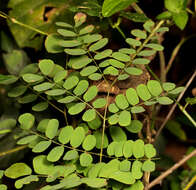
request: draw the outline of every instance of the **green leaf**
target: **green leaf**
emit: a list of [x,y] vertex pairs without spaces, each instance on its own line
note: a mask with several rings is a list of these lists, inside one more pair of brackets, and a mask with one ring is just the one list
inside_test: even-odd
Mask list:
[[32,135],[24,137],[18,141],[17,140],[17,144],[22,145],[27,144],[33,141],[37,138],[37,135]]
[[56,25],[57,26],[68,28],[71,28],[72,30],[73,26],[72,25],[65,22],[57,22],[55,23]]
[[73,75],[68,77],[63,85],[63,87],[67,90],[69,90],[73,88],[78,84],[79,80],[80,79],[76,76]]
[[136,89],[137,93],[141,99],[145,101],[150,99],[151,97],[151,95],[148,90],[146,85],[142,84],[141,84],[137,86]]
[[155,163],[154,162],[150,160],[146,160],[143,164],[142,166],[142,170],[146,172],[153,172],[155,169]]
[[86,111],[85,112],[82,117],[83,121],[89,122],[94,120],[96,117],[96,111],[93,109],[89,109]]
[[150,19],[144,14],[138,13],[134,13],[127,11],[121,11],[120,16],[124,17],[125,18],[134,22],[142,22],[142,23]]
[[163,91],[159,82],[155,80],[149,80],[147,83],[147,85],[148,89],[153,96],[159,96],[162,92]]
[[51,119],[44,119],[40,121],[37,127],[37,130],[40,132],[45,133],[48,123],[50,120]]
[[143,65],[148,64],[149,64],[150,60],[145,58],[137,58],[133,60],[132,63],[135,64],[145,64]]
[[86,167],[88,167],[90,164],[91,166],[91,164],[93,161],[93,159],[91,155],[87,153],[82,153],[80,156],[80,162],[81,166]]
[[155,156],[156,156],[156,150],[153,146],[152,144],[145,144],[144,147],[145,155],[147,158],[151,158]]
[[184,87],[178,87],[173,90],[169,91],[169,94],[176,95],[177,95],[183,91],[184,89]]
[[101,39],[103,37],[99,34],[94,34],[90,35],[87,35],[82,38],[84,43],[85,43],[89,44],[97,41]]
[[141,46],[142,43],[138,40],[131,38],[127,38],[126,41],[130,46]]
[[189,97],[185,99],[187,101],[185,102],[189,104],[192,105],[196,104],[196,97],[192,98]]
[[106,76],[107,75],[117,76],[119,74],[119,70],[113,67],[114,66],[111,66],[107,67],[106,70],[105,68],[103,72]]
[[95,27],[93,25],[89,25],[83,28],[79,31],[79,35],[83,35],[89,33],[91,33],[94,29]]
[[138,29],[133,29],[131,32],[132,35],[138,38],[142,39],[146,39],[147,35],[146,32],[143,31]]
[[94,85],[90,87],[84,95],[83,97],[86,102],[90,102],[92,100],[96,97],[98,92],[98,88]]
[[130,88],[126,90],[126,97],[128,101],[131,105],[135,105],[139,103],[139,98],[137,94],[135,89],[131,88]]
[[144,190],[144,186],[142,182],[141,181],[137,181],[137,182],[130,186],[131,187],[124,188],[124,190]]
[[126,128],[129,132],[133,133],[137,133],[140,132],[143,126],[142,122],[141,122],[138,120],[132,120],[131,124],[128,126],[126,126]]
[[54,69],[55,65],[53,61],[49,59],[44,59],[40,61],[39,64],[39,68],[42,73],[47,76],[51,74]]
[[115,149],[118,144],[118,142],[113,141],[112,144],[111,142],[107,148],[107,153],[109,156],[113,156],[115,153]]
[[77,48],[75,49],[64,49],[64,52],[70,55],[75,55],[73,56],[78,55],[83,55],[87,53],[84,49]]
[[[102,146],[102,133],[99,131],[95,131],[93,135],[95,136],[96,140],[96,148],[100,149]],[[106,148],[108,145],[108,139],[105,133],[104,135],[103,144],[103,148]]]
[[88,77],[90,80],[97,81],[101,79],[102,78],[102,74],[98,73],[94,73],[88,76]]
[[92,65],[90,66],[88,66],[84,68],[80,71],[80,75],[83,76],[88,76],[96,72],[98,69],[96,66]]
[[67,48],[76,47],[82,44],[80,41],[76,40],[61,40],[59,43],[60,46]]
[[168,11],[165,11],[163,12],[158,15],[157,15],[156,19],[160,20],[167,19],[171,18],[172,14],[172,13]]
[[117,147],[116,145],[114,152],[115,150],[115,157],[118,157],[116,158],[124,156],[123,155],[123,148],[125,141],[120,141],[118,142],[117,143]]
[[68,65],[74,69],[80,69],[84,67],[90,63],[92,62],[92,58],[91,60],[88,56],[85,55],[81,55],[83,56],[75,57],[71,58],[69,61]]
[[24,74],[22,77],[25,82],[30,83],[39,82],[43,80],[43,76],[36,74],[26,73],[28,74]]
[[17,189],[21,189],[23,186],[24,185],[32,183],[30,182],[35,182],[39,181],[39,180],[38,176],[34,175],[30,175],[30,176],[25,177],[16,181],[15,184],[15,186]]
[[181,11],[180,13],[176,13],[175,15],[175,13],[171,16],[173,16],[173,19],[176,25],[182,30],[184,29],[188,21],[188,13],[185,11]]
[[134,114],[138,113],[141,113],[145,111],[145,109],[141,106],[135,106],[131,107],[131,113],[136,113]]
[[127,74],[120,74],[118,77],[119,82],[121,80],[125,80],[129,78],[130,76]]
[[76,97],[72,96],[66,96],[66,97],[58,100],[59,103],[62,103],[67,104],[72,102],[76,100]]
[[[190,168],[195,171],[196,169],[196,157],[194,156],[188,160],[187,163]],[[186,154],[190,154],[191,152],[195,150],[195,147],[191,146],[192,147],[189,147]]]
[[98,115],[95,116],[97,117],[93,120],[89,122],[88,123],[89,127],[92,129],[97,129],[101,126],[102,122]]
[[108,177],[111,179],[113,179],[120,182],[124,184],[130,185],[135,183],[135,180],[131,172],[127,172],[117,171],[113,173]]
[[131,172],[132,173],[134,178],[137,179],[141,179],[143,175],[143,173],[141,169],[142,169],[142,162],[141,162],[137,160],[136,160],[132,163],[132,167]]
[[182,127],[180,123],[174,120],[169,120],[166,125],[166,127],[170,132],[171,133],[180,139],[180,140],[185,141],[187,138],[186,134]]
[[144,142],[140,139],[136,140],[133,144],[133,154],[135,158],[142,158],[144,155]]
[[151,33],[155,25],[155,21],[154,23],[153,21],[149,19],[149,20],[146,21],[143,25],[144,29],[150,33]]
[[168,97],[158,97],[157,100],[160,104],[164,105],[168,105],[173,103],[173,100]]
[[118,12],[125,9],[134,2],[136,2],[136,0],[117,0],[119,1],[111,0],[105,0],[102,7],[102,13],[104,17],[109,17],[117,12]]
[[102,177],[107,178],[113,173],[117,171],[119,171],[119,167],[120,161],[116,159],[111,160],[109,163],[108,163],[102,167],[99,173],[99,177]]
[[46,137],[50,138],[48,139],[53,139],[57,134],[58,129],[59,125],[59,121],[56,119],[50,119],[47,125],[47,127],[45,133]]
[[120,52],[126,54],[131,55],[136,53],[136,50],[131,48],[122,48],[118,50]]
[[55,84],[49,83],[50,82],[45,82],[43,83],[42,83],[33,87],[33,89],[39,92],[45,91],[50,89],[54,87]]
[[8,92],[8,97],[16,98],[17,97],[22,95],[26,92],[27,88],[27,87],[23,85],[18,85],[20,86],[15,87]]
[[103,108],[106,104],[107,103],[105,98],[99,98],[95,100],[92,104],[94,108]]
[[82,146],[84,150],[89,151],[93,149],[96,145],[96,140],[95,136],[91,135],[87,135],[84,140]]
[[65,37],[75,37],[78,35],[74,32],[66,29],[58,29],[57,32],[61,35]]
[[116,104],[120,109],[124,110],[124,109],[128,108],[129,105],[127,100],[125,96],[122,94],[118,94],[115,99]]
[[73,92],[76,96],[80,96],[81,95],[87,90],[89,86],[89,82],[86,80],[81,80],[73,91]]
[[79,147],[82,143],[85,137],[85,132],[83,128],[81,127],[77,127],[72,133],[70,140],[70,142],[71,146],[75,148]]
[[110,56],[112,54],[112,50],[111,49],[107,49],[99,53],[97,53],[94,57],[94,59],[97,60],[103,59]]
[[51,145],[51,141],[41,141],[33,147],[32,152],[39,153],[43,152],[44,151]]
[[56,34],[49,34],[46,39],[45,41],[45,45],[46,49],[49,53],[58,53],[63,52],[64,48],[59,45],[60,42],[61,44],[62,38],[62,37]]
[[146,44],[145,47],[151,48],[157,51],[163,51],[164,49],[164,47],[162,45],[154,43],[148,43],[150,44]]
[[140,75],[144,72],[140,69],[135,67],[127,67],[126,69],[125,67],[125,72],[129,74],[130,75]]
[[127,160],[124,160],[120,162],[120,168],[119,166],[120,170],[120,171],[125,172],[129,172],[131,167],[131,162]]
[[129,111],[123,110],[125,111],[120,112],[119,118],[119,122],[118,120],[120,126],[126,126],[130,125],[131,121],[131,115]]
[[17,77],[13,75],[4,75],[0,74],[0,84],[7,85],[14,83],[18,80],[18,77]]
[[28,113],[27,113],[20,115],[20,117],[18,119],[19,122],[21,126],[19,126],[23,129],[28,130],[32,128],[34,124],[35,120],[35,118],[32,114]]
[[128,158],[132,156],[133,152],[133,143],[135,143],[131,140],[129,140],[125,142],[123,148],[123,154],[125,158]]
[[37,104],[32,107],[33,112],[34,111],[39,112],[46,110],[48,107],[48,103],[46,102],[41,102]]
[[113,114],[115,115],[111,115],[108,119],[108,123],[111,125],[114,125],[118,123],[119,121],[119,115],[117,114]]
[[115,113],[119,111],[119,108],[115,105],[117,104],[113,103],[108,106],[108,110],[112,113]]
[[117,126],[111,126],[109,129],[111,137],[112,137],[113,141],[118,141],[116,142],[122,141],[126,141],[127,139],[126,133],[125,133],[123,129]]
[[120,52],[114,52],[112,55],[113,58],[123,62],[127,62],[131,60],[130,56]]
[[151,56],[155,54],[157,52],[154,50],[145,50],[141,51],[136,55],[141,56]]
[[98,178],[83,178],[80,180],[88,186],[94,188],[99,188],[103,187],[107,185],[107,183],[106,179]]
[[68,150],[63,158],[63,160],[69,160],[67,161],[71,160],[74,160],[78,158],[79,156],[77,151],[75,150],[70,150],[69,152]]
[[58,141],[63,144],[67,144],[70,140],[74,130],[72,126],[67,126],[61,129],[58,137]]
[[166,82],[162,84],[163,89],[168,92],[168,91],[173,90],[176,86],[174,83]]
[[37,173],[43,175],[50,175],[52,172],[54,168],[53,164],[51,162],[47,161],[47,159],[45,155],[40,155],[33,158],[33,166],[35,173]]
[[63,89],[51,89],[53,90],[49,90],[45,92],[47,95],[52,96],[59,96],[65,94],[66,91]]
[[52,73],[53,69],[54,69],[55,65],[53,61],[49,59],[44,59],[39,62],[39,67],[42,73],[47,76]]
[[55,147],[51,150],[47,156],[47,160],[51,162],[56,162],[60,159],[64,152],[64,147],[62,146],[57,146]]
[[68,109],[68,113],[71,115],[76,115],[83,111],[86,107],[86,103],[77,103],[75,104]]
[[102,162],[100,162],[96,164],[91,167],[88,172],[88,177],[92,178],[96,178],[97,177],[99,173],[103,166],[104,167],[106,164]]
[[53,79],[55,83],[59,83],[60,82],[66,78],[68,74],[68,71],[66,70],[62,71],[60,71],[55,74],[54,79]]
[[29,94],[27,95],[26,95],[22,97],[21,96],[18,100],[19,103],[24,104],[30,103],[36,100],[38,96],[34,94]]
[[5,170],[4,175],[9,178],[15,179],[19,177],[25,176],[26,175],[30,175],[32,172],[31,168],[26,164],[24,163],[15,163]]
[[106,45],[107,45],[108,41],[108,38],[102,38],[104,39],[100,39],[100,40],[89,47],[89,51],[96,51],[102,48]]
[[0,184],[0,190],[7,190],[7,186],[3,184]]
[[172,12],[177,13],[179,13],[181,10],[186,8],[186,2],[185,4],[186,0],[164,0],[164,2],[165,8]]

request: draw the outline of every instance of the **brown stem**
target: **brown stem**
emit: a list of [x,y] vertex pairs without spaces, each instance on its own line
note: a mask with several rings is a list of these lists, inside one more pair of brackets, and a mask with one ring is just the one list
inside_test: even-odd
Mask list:
[[169,112],[164,121],[157,132],[155,138],[155,140],[154,143],[158,137],[166,124],[170,118],[174,111],[178,103],[182,98],[184,94],[194,79],[196,75],[196,69],[187,83],[184,89],[179,96],[176,102],[172,107]]
[[4,152],[0,152],[0,157],[3,156],[16,152],[26,148],[28,146],[26,145],[22,145],[24,146],[20,146],[10,150]]
[[149,184],[147,189],[149,190],[151,188],[157,184],[160,184],[164,178],[165,178],[169,175],[175,170],[185,163],[187,161],[194,156],[196,156],[196,148],[194,151],[187,155],[173,166],[167,170],[158,177],[155,179]]

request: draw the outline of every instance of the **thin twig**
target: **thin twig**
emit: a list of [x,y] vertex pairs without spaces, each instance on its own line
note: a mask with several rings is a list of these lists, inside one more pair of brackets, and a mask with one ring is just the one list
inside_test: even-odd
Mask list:
[[24,146],[20,146],[10,150],[2,152],[0,152],[0,157],[13,153],[24,149],[28,146],[26,145],[22,145]]
[[196,182],[196,174],[186,186],[183,190],[189,190],[192,185]]
[[166,124],[170,118],[174,111],[177,105],[177,104],[181,99],[188,88],[190,84],[191,84],[194,79],[196,75],[196,69],[187,83],[184,89],[179,96],[176,102],[172,107],[169,112],[164,121],[157,132],[155,138],[155,140],[154,143],[158,137]]
[[196,156],[196,148],[194,151],[187,155],[173,166],[167,170],[162,174],[151,182],[148,187],[148,190],[157,184],[160,184],[164,178],[165,178],[169,175],[175,170],[185,163],[187,161],[194,156]]

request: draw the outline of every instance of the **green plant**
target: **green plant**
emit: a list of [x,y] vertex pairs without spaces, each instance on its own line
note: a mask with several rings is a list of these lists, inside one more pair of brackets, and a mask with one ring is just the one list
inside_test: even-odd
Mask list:
[[[142,133],[143,123],[143,117],[141,113],[158,103],[166,106],[174,102],[169,96],[180,93],[183,88],[177,87],[172,83],[161,83],[156,80],[150,80],[149,77],[135,85],[130,83],[125,89],[120,88],[122,84],[128,81],[133,76],[141,76],[147,70],[143,66],[149,64],[149,57],[164,49],[161,45],[157,43],[157,33],[166,29],[161,21],[156,25],[150,20],[144,23],[144,30],[135,29],[131,31],[132,37],[126,39],[127,46],[114,52],[110,49],[104,49],[109,40],[96,33],[92,33],[95,26],[85,24],[86,18],[85,14],[78,14],[74,17],[75,25],[68,24],[64,22],[57,22],[58,29],[56,34],[48,35],[45,43],[47,51],[54,53],[65,52],[67,57],[64,67],[59,65],[48,59],[41,60],[38,64],[27,65],[20,73],[19,77],[11,75],[1,75],[0,84],[14,84],[13,88],[8,92],[8,96],[16,99],[20,104],[33,103],[32,110],[36,112],[44,111],[50,105],[64,116],[65,122],[60,122],[55,118],[38,121],[32,113],[25,113],[19,116],[18,121],[25,137],[19,138],[18,145],[27,145],[33,152],[39,154],[32,159],[33,170],[24,163],[16,163],[5,170],[4,175],[10,178],[16,179],[23,176],[15,182],[15,188],[21,188],[25,184],[44,178],[48,184],[41,189],[69,189],[84,184],[92,188],[112,187],[114,189],[143,189],[144,185],[141,180],[143,176],[155,170],[156,151],[152,144],[152,138],[147,131],[143,138],[137,139],[135,133]],[[78,119],[69,120],[68,114],[73,116]],[[149,128],[148,123],[145,127]]]
[[[195,125],[195,121],[185,109],[188,104],[195,104],[195,98],[187,98],[187,103],[183,108],[179,103],[179,97],[176,101],[177,94],[185,92],[184,87],[177,87],[174,83],[166,82],[166,68],[161,60],[161,74],[160,80],[148,65],[158,52],[160,56],[164,48],[161,44],[160,39],[163,33],[169,30],[164,20],[156,23],[148,18],[133,0],[123,1],[105,0],[101,9],[100,1],[83,0],[79,6],[77,2],[71,1],[68,9],[74,12],[82,11],[92,16],[96,16],[103,20],[103,17],[110,17],[106,23],[117,29],[125,39],[123,46],[116,51],[107,47],[112,39],[105,38],[97,32],[97,27],[88,24],[85,14],[81,13],[75,15],[73,22],[57,22],[55,27],[52,23],[57,20],[63,20],[64,17],[54,16],[52,11],[48,24],[41,22],[34,28],[28,24],[30,20],[18,17],[16,6],[21,7],[25,5],[30,8],[29,4],[23,0],[17,2],[15,7],[14,0],[9,5],[14,9],[7,15],[2,15],[10,20],[9,25],[12,31],[14,27],[26,27],[28,33],[24,34],[23,41],[17,40],[20,47],[29,46],[38,49],[44,36],[36,36],[36,32],[46,35],[45,47],[48,52],[57,56],[65,53],[63,64],[51,59],[42,59],[38,63],[28,64],[25,53],[21,50],[15,50],[2,32],[3,40],[3,47],[5,64],[10,75],[0,75],[0,85],[4,85],[8,91],[8,97],[13,98],[17,109],[24,108],[18,117],[18,122],[14,119],[6,119],[0,122],[0,135],[13,134],[19,147],[0,153],[0,157],[28,147],[32,153],[32,159],[24,162],[16,162],[6,169],[0,171],[0,180],[4,176],[15,180],[15,187],[19,190],[32,182],[43,190],[64,189],[89,189],[136,190],[149,189],[154,185],[160,182],[159,178],[149,182],[150,175],[155,169],[157,157],[153,144],[168,119],[167,117],[156,134],[155,130],[155,117],[161,105],[169,105],[175,102],[190,121]],[[172,1],[166,0],[165,5],[177,26],[182,29],[186,26],[187,19],[178,22],[182,12],[186,14],[187,1]],[[179,166],[189,159],[188,165],[192,170],[186,180],[181,180],[188,171],[184,171],[179,175],[173,177],[172,190],[179,186],[179,178],[183,183],[182,187],[187,187],[194,183],[189,179],[194,178],[195,172],[194,158],[195,150],[181,161]],[[122,17],[138,22],[143,22],[143,29],[133,29],[128,39],[120,27]],[[43,17],[42,10],[49,6],[56,6],[58,14],[66,14],[65,7],[60,6],[65,2],[59,1],[44,1],[42,5],[37,1],[39,16]],[[181,140],[186,140],[186,134],[175,120],[167,123],[167,128]],[[115,24],[110,16],[120,11],[120,13]],[[123,11],[131,4],[137,13]],[[174,166],[160,179],[164,179],[170,171],[174,171],[178,167]],[[16,133],[11,130],[16,126],[20,131]],[[158,15],[158,19],[166,19],[171,18],[162,16]],[[6,185],[1,184],[0,189],[7,189]],[[53,28],[50,32],[46,33],[49,27]],[[51,32],[57,27],[57,33]],[[37,39],[31,42],[31,37]],[[176,10],[179,2],[181,6]],[[173,106],[169,113],[173,111]]]

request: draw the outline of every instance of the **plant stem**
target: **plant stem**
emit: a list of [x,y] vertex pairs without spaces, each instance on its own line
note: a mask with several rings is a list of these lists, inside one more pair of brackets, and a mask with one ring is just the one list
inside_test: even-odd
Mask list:
[[137,13],[141,14],[145,14],[143,10],[135,3],[132,3],[131,5]]
[[149,189],[156,185],[157,184],[161,183],[163,179],[167,177],[169,175],[175,170],[178,168],[191,158],[196,155],[196,148],[194,151],[187,155],[182,159],[170,168],[163,173],[158,177],[153,180],[148,186],[148,190]]
[[186,186],[183,190],[189,190],[191,187],[196,181],[196,174]]
[[191,116],[185,109],[185,108],[178,103],[178,106],[179,108],[182,112],[189,120],[193,125],[195,128],[196,126],[196,122]]
[[183,37],[174,49],[171,56],[165,71],[166,73],[167,74],[171,67],[179,51],[181,47],[185,41],[185,37],[184,39]]
[[164,121],[157,132],[155,138],[155,139],[154,143],[162,131],[164,127],[173,113],[176,107],[178,102],[180,101],[183,96],[185,92],[188,88],[194,79],[196,75],[196,69],[187,83],[184,89],[179,96],[175,103],[170,110]]
[[22,145],[24,146],[20,146],[10,150],[4,152],[0,152],[0,157],[5,156],[12,153],[22,150],[28,147],[26,146],[28,145]]
[[0,17],[10,20],[12,23],[17,24],[21,26],[29,29],[38,33],[45,35],[49,35],[49,34],[45,32],[31,26],[23,23],[19,21],[14,18],[10,17],[6,14],[4,12],[0,11]]

